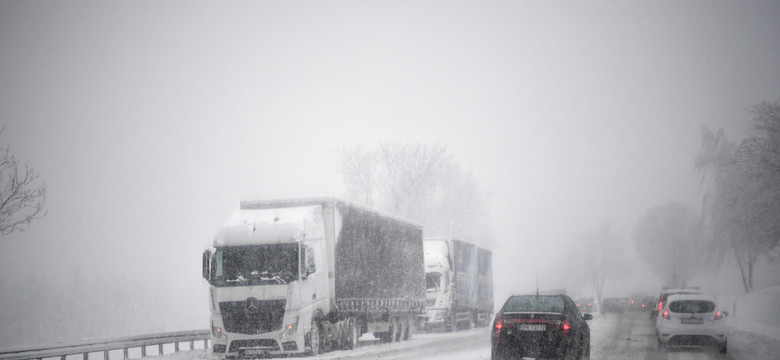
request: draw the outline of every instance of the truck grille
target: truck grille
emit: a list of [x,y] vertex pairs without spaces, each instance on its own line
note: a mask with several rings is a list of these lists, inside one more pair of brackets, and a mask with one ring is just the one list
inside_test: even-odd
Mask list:
[[281,329],[284,315],[285,300],[259,300],[251,298],[245,301],[233,302],[221,302],[219,305],[223,319],[225,331],[244,334],[258,334]]

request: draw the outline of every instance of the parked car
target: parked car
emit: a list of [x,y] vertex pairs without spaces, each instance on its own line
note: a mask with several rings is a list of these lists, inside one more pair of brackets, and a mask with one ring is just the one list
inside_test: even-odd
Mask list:
[[661,293],[658,298],[657,303],[650,315],[651,318],[657,318],[658,314],[663,308],[666,300],[668,296],[679,294],[702,294],[699,287],[673,288],[664,287]]
[[509,297],[495,316],[491,333],[491,356],[492,360],[501,359],[519,359],[524,357],[539,358],[556,358],[575,359],[588,358],[590,354],[590,330],[586,320],[593,319],[591,314],[582,315],[573,300],[566,295],[516,295]]
[[668,297],[660,315],[656,320],[657,340],[659,348],[663,350],[669,347],[714,347],[722,353],[727,353],[727,331],[724,318],[729,313],[719,310],[713,297],[708,295],[694,294],[672,295]]
[[621,314],[624,312],[624,308],[619,298],[604,298],[600,306],[601,313],[617,313]]

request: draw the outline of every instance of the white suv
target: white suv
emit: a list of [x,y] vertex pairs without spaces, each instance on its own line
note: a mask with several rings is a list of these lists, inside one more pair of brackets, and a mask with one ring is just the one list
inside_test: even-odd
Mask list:
[[667,347],[715,347],[722,353],[727,353],[727,331],[724,317],[729,314],[719,309],[714,299],[711,295],[693,294],[684,295],[670,295],[656,319],[657,340],[659,348],[663,350]]

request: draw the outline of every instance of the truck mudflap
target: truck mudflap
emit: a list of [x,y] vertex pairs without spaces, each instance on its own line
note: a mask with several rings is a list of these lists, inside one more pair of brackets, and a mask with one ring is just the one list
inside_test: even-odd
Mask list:
[[425,308],[425,299],[340,299],[335,302],[340,311],[350,312],[373,313],[396,312],[422,312]]

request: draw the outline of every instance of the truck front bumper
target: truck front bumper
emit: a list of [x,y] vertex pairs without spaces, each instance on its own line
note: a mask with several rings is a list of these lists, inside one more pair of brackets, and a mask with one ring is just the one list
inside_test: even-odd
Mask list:
[[216,360],[231,359],[251,359],[269,357],[282,357],[290,355],[302,355],[305,351],[305,343],[303,334],[294,334],[291,336],[286,336],[282,335],[278,332],[270,332],[268,333],[254,335],[234,334],[227,334],[220,339],[216,339],[212,338],[212,359]]
[[444,330],[450,327],[450,323],[449,319],[445,313],[434,311],[429,311],[427,314],[418,316],[417,326],[419,330],[428,331]]

